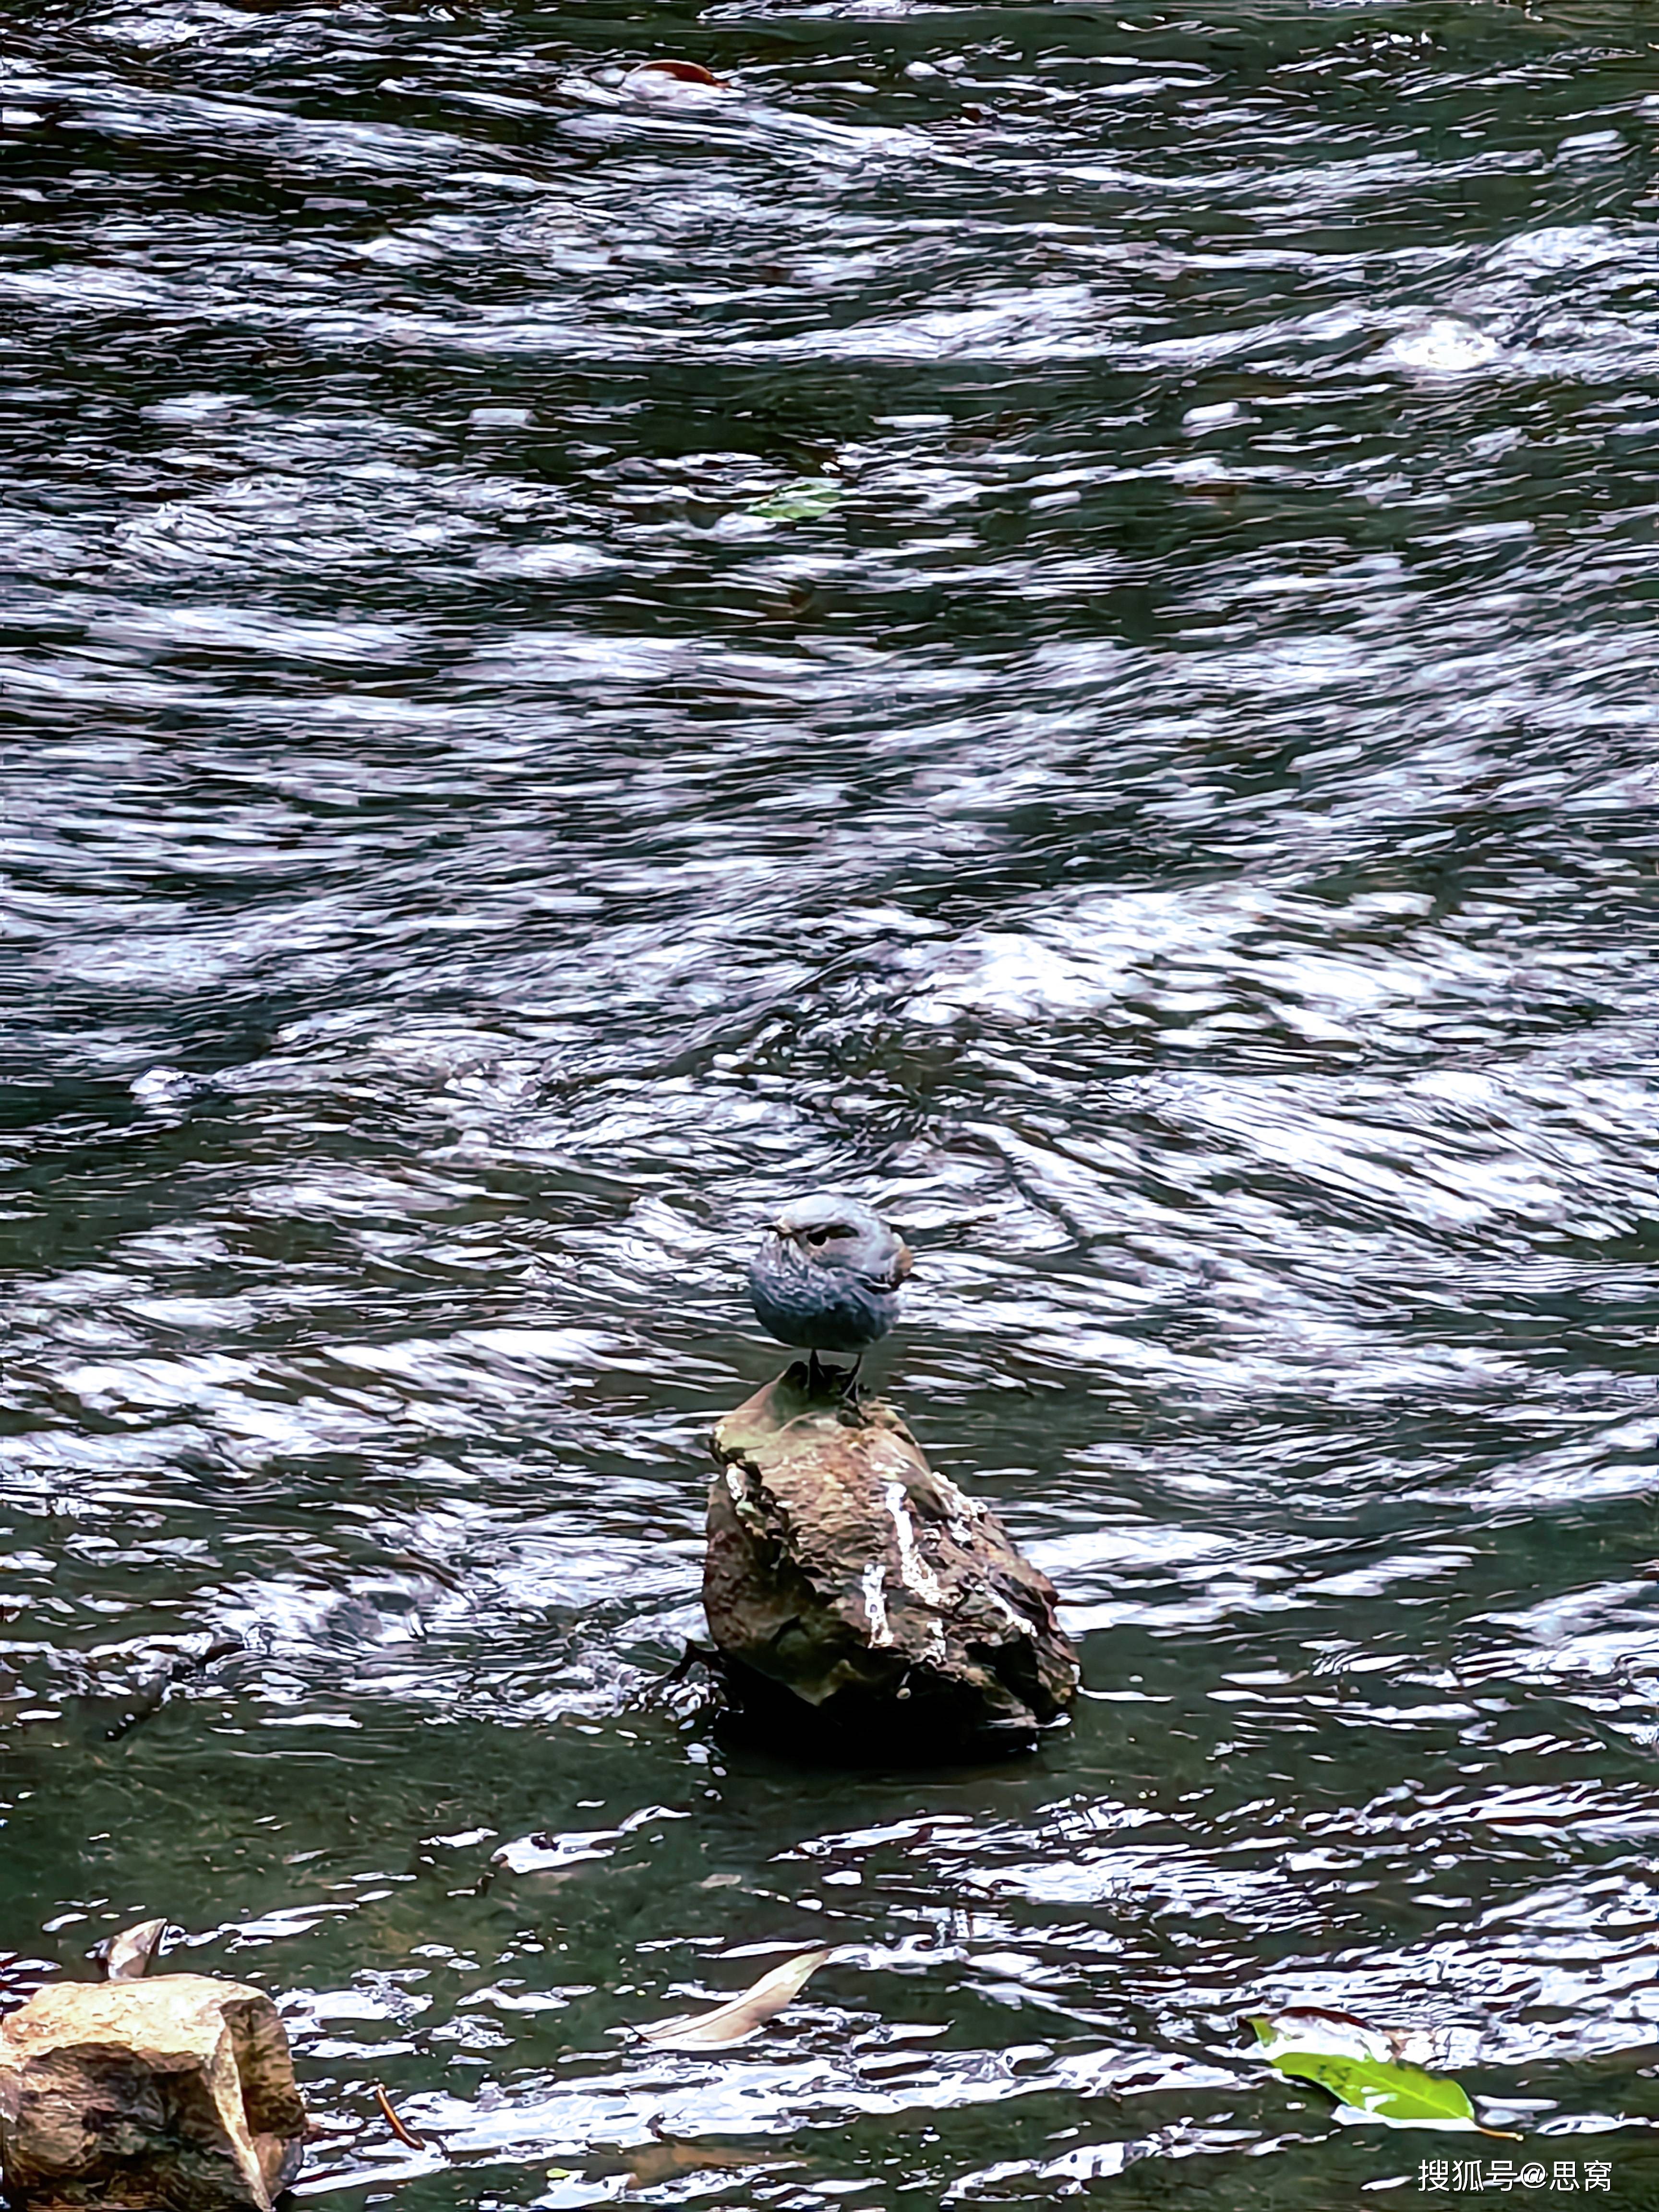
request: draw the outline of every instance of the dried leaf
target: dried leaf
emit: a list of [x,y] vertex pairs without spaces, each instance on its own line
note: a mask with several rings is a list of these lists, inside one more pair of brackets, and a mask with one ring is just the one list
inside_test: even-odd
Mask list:
[[798,2160],[770,2153],[746,2153],[710,2148],[675,2138],[665,2138],[652,2143],[631,2148],[623,2154],[630,2177],[627,2185],[630,2192],[661,2185],[692,2170],[760,2168],[799,2164]]
[[153,1961],[170,1923],[164,1917],[141,1923],[111,1937],[98,1951],[106,1980],[142,1978]]
[[491,1855],[490,1863],[514,1875],[539,1874],[562,1871],[574,1865],[608,1858],[621,1837],[621,1830],[554,1833],[541,1832],[504,1844]]
[[694,2049],[728,2045],[747,2039],[798,1995],[811,1974],[830,1957],[832,1947],[824,1947],[803,1954],[769,1972],[743,1993],[702,2016],[680,2016],[639,2031],[643,2039],[662,2049]]
[[660,1821],[690,1818],[689,1814],[672,1808],[651,1804],[634,1812],[613,1829],[557,1832],[543,1831],[503,1844],[491,1856],[490,1864],[516,1875],[562,1875],[565,1869],[590,1862],[605,1859],[629,1837],[641,1828]]

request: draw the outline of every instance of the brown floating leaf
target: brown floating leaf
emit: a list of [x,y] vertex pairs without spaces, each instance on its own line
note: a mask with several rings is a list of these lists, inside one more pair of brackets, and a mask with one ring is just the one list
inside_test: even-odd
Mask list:
[[100,1947],[100,1958],[106,1980],[137,1979],[144,1975],[155,1955],[169,1924],[164,1917],[141,1923],[111,1937],[106,1945]]
[[743,1993],[702,2016],[682,2015],[641,2030],[641,2037],[661,2049],[694,2049],[728,2045],[747,2039],[798,1995],[811,1974],[830,1957],[832,1947],[824,1947],[803,1954],[769,1972]]

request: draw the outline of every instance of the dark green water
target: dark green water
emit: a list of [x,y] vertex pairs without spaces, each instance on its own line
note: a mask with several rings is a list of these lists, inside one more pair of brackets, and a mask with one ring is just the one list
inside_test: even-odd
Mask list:
[[[280,1992],[324,2142],[302,2187],[350,2207],[1029,2205],[1096,2191],[1127,2212],[1453,2203],[1418,2185],[1424,2157],[1607,2163],[1605,2193],[1516,2188],[1505,2202],[1659,2206],[1659,1484],[1658,715],[1659,16],[1644,6],[807,7],[7,6],[0,164],[4,642],[4,1796],[0,1945],[70,1975],[111,1928],[163,1912],[188,1932],[171,1959]],[[839,1776],[734,1750],[638,1694],[696,1631],[706,1425],[775,1366],[740,1297],[740,1261],[769,1206],[824,1182],[880,1201],[918,1248],[916,1290],[884,1377],[940,1467],[994,1500],[1066,1597],[1090,1689],[1073,1729],[1004,1770]],[[1249,2056],[1241,2014],[1299,2000],[1415,2029],[1525,2145],[1347,2126]],[[821,1939],[836,1956],[766,2036],[725,2057],[641,2051],[624,2033]],[[619,67],[666,55],[707,63],[732,92],[645,100]],[[490,1870],[492,1851],[544,1830],[568,1845],[549,1871]],[[789,2165],[669,2166],[651,2131]],[[374,2116],[379,2080],[432,2148],[403,2150]],[[805,477],[806,520],[757,512]]]

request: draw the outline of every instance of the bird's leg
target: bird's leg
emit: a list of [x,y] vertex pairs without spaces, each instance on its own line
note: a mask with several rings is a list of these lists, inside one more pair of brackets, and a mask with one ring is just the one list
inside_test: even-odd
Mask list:
[[850,1368],[840,1371],[840,1395],[844,1401],[856,1407],[860,1397],[858,1381],[861,1362],[861,1354],[855,1357]]
[[823,1387],[823,1373],[819,1364],[816,1350],[809,1347],[808,1379],[808,1395],[812,1397],[819,1395]]

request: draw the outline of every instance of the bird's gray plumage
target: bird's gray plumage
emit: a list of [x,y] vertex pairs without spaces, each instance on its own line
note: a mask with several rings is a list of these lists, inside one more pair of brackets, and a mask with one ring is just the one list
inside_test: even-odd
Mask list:
[[896,1317],[899,1288],[910,1271],[911,1255],[902,1238],[865,1205],[834,1194],[817,1194],[788,1205],[775,1216],[750,1266],[747,1277],[754,1310],[763,1328],[781,1342],[814,1353],[859,1354],[887,1334]]

